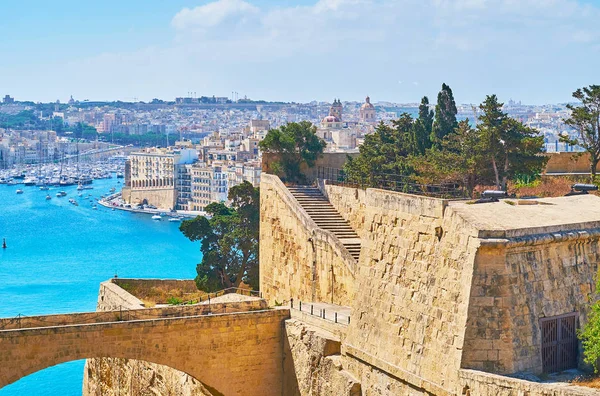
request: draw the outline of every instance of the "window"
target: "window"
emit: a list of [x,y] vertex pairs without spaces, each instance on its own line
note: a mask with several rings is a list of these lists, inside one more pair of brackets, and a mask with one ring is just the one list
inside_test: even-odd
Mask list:
[[573,368],[577,368],[578,343],[576,334],[577,324],[577,313],[571,313],[569,314],[540,319],[540,323],[542,338],[542,360],[543,372],[548,373],[557,372]]

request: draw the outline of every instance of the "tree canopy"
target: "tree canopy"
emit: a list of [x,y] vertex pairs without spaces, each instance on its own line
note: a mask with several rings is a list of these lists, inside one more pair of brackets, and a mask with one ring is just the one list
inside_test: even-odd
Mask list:
[[375,187],[382,186],[385,181],[393,179],[396,186],[410,186],[409,191],[420,188],[437,188],[446,191],[461,186],[471,197],[477,184],[494,184],[500,189],[506,190],[508,180],[513,180],[522,176],[535,177],[540,174],[547,160],[545,156],[540,155],[543,151],[543,137],[537,131],[507,116],[495,95],[488,96],[480,106],[482,113],[477,127],[473,129],[468,120],[456,122],[456,110],[450,89],[444,84],[437,107],[449,110],[447,115],[434,114],[429,110],[427,97],[422,98],[418,119],[414,119],[405,112],[389,126],[380,122],[373,134],[367,135],[357,157],[348,159],[344,169],[346,178],[353,183]]
[[457,109],[451,88],[444,83],[440,92],[438,93],[434,119],[431,136],[431,140],[433,144],[438,145],[440,144],[444,137],[453,132],[457,126]]
[[479,108],[484,112],[479,118],[479,123],[477,127],[483,150],[493,170],[496,187],[502,190],[506,190],[507,180],[520,175],[536,175],[541,173],[549,158],[542,156],[544,139],[537,130],[528,127],[516,120],[508,117],[502,110],[503,104],[498,102],[496,95],[488,95]]
[[316,135],[316,127],[311,123],[307,121],[303,121],[298,123],[290,123],[269,131],[263,140],[259,144],[260,149],[266,153],[274,153],[279,156],[274,165],[274,172],[285,178],[288,181],[299,182],[304,180],[304,176],[301,172],[301,166],[304,164],[309,167],[314,167],[316,160],[322,155],[327,143]]
[[231,207],[226,206],[223,202],[209,204],[205,209],[209,217],[199,216],[194,219],[184,221],[180,226],[180,230],[189,240],[201,242],[200,249],[203,255],[202,262],[196,266],[197,275],[195,281],[198,289],[208,292],[212,292],[231,287],[239,287],[242,281],[258,291],[259,284],[258,271],[259,246],[258,242],[259,234],[259,190],[246,181],[240,185],[230,188],[228,197],[231,202]]
[[597,171],[597,166],[600,159],[600,85],[589,85],[591,86],[578,89],[573,93],[573,97],[581,102],[580,106],[574,106],[568,103],[567,107],[572,111],[571,117],[564,122],[574,128],[577,134],[576,138],[572,139],[566,136],[562,137],[562,141],[575,145],[578,145],[585,149],[590,155],[590,169],[592,178],[595,178]]

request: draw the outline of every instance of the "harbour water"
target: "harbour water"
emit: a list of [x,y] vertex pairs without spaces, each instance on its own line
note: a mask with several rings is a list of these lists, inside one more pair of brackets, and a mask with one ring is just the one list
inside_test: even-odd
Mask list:
[[[178,230],[179,223],[152,220],[149,215],[110,210],[98,205],[97,210],[91,209],[94,202],[79,196],[75,186],[41,191],[36,187],[0,185],[0,239],[5,237],[8,249],[0,249],[0,317],[13,317],[19,314],[28,315],[93,311],[96,307],[99,283],[116,275],[121,277],[169,278],[188,279],[195,277],[195,266],[201,259],[199,244],[188,241]],[[0,390],[0,396],[47,395],[81,396],[84,361],[77,361],[59,365],[28,376]],[[120,189],[119,178],[94,180],[93,189],[82,191],[85,197],[89,194],[98,199],[102,193],[107,195],[111,186]],[[60,189],[68,193],[64,198],[55,197]],[[68,198],[75,198],[80,206],[68,203]],[[23,190],[24,194],[15,194],[18,188]],[[53,199],[44,199],[49,194]]]

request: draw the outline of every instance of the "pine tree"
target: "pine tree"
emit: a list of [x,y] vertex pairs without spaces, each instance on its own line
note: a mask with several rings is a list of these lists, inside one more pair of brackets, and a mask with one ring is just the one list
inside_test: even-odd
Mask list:
[[412,137],[413,155],[424,155],[426,150],[431,147],[431,137],[434,115],[434,111],[429,109],[429,101],[426,95],[422,100],[419,109],[419,118],[414,123],[412,129]]
[[443,138],[454,131],[458,125],[456,117],[457,113],[457,109],[451,88],[444,83],[441,90],[438,94],[434,120],[431,135],[431,140],[433,144],[439,147]]

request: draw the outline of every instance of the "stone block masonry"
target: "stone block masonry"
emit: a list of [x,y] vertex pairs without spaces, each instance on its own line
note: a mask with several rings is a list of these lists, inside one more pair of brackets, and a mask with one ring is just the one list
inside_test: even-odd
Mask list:
[[55,327],[0,331],[0,387],[11,383],[29,374],[60,363],[92,357],[112,357],[141,360],[168,366],[191,375],[219,394],[232,395],[280,395],[283,384],[282,352],[283,321],[289,318],[289,310],[280,309],[263,311],[194,317],[76,325]]
[[260,272],[260,283],[263,295],[270,304],[288,302],[292,297],[296,300],[325,302],[340,305],[349,305],[353,299],[354,291],[354,273],[356,269],[356,263],[341,243],[333,234],[318,227],[295,200],[278,178],[264,173],[261,182],[261,213],[260,236],[261,243]]
[[[361,237],[362,252],[353,277],[338,277],[334,286],[314,281],[329,262],[317,256],[317,262],[310,266],[310,246],[302,243],[312,229],[271,179],[260,187],[268,199],[261,205],[261,279],[264,293],[272,298],[306,297],[319,298],[329,289],[353,289],[352,297],[346,300],[352,311],[350,323],[345,332],[340,332],[340,355],[334,359],[341,372],[346,372],[360,384],[362,394],[395,395],[503,395],[588,394],[570,385],[541,385],[486,373],[508,374],[520,371],[542,372],[540,319],[576,312],[578,325],[585,322],[595,291],[594,279],[600,260],[600,199],[592,196],[544,199],[524,205],[508,205],[504,202],[477,205],[373,189],[362,190],[319,183],[319,187],[339,213],[348,221]],[[313,393],[298,377],[304,395]],[[340,386],[338,394],[348,394]],[[312,381],[321,381],[317,374]]]

